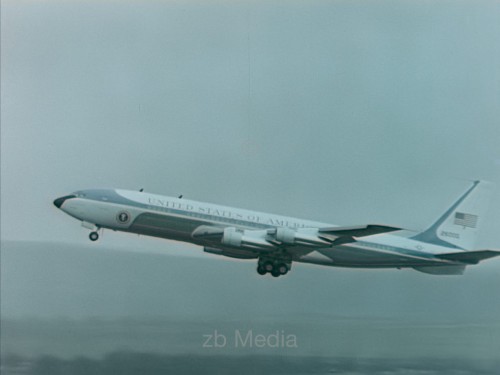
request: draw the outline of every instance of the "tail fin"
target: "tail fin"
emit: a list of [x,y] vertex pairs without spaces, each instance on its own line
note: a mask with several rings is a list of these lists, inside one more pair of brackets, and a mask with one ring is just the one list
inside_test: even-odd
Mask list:
[[473,249],[476,239],[477,234],[488,206],[489,200],[491,196],[493,184],[483,181],[475,181],[471,187],[430,227],[425,231],[413,237],[413,239],[424,242],[447,247],[459,249]]

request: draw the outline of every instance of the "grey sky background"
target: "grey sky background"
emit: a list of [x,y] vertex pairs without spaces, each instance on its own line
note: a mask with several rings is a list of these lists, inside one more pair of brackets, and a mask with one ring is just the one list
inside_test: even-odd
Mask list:
[[[342,224],[381,222],[418,230],[423,229],[476,178],[500,182],[500,42],[499,1],[407,2],[390,1],[234,2],[157,1],[144,2],[104,2],[10,1],[2,1],[2,65],[1,158],[2,239],[57,240],[82,243],[88,240],[84,229],[50,205],[54,198],[77,189],[95,187],[142,188],[159,194],[181,194],[193,199]],[[499,244],[496,230],[500,221],[500,204],[497,196],[484,236],[484,247]],[[109,233],[108,239],[130,243],[136,240]]]
[[[500,1],[5,1],[1,2],[1,236],[2,352],[31,357],[48,354],[61,358],[105,355],[116,351],[182,353],[200,353],[202,334],[250,326],[263,333],[284,329],[299,335],[301,354],[385,359],[389,369],[397,357],[470,359],[483,366],[485,359],[497,362],[491,373],[498,373],[500,258],[469,268],[463,277],[435,277],[410,270],[357,270],[295,265],[291,274],[278,280],[257,276],[254,262],[241,262],[205,254],[197,246],[106,231],[97,243],[89,243],[87,230],[52,205],[53,199],[80,189],[99,187],[137,189],[198,200],[343,225],[381,223],[417,230],[426,229],[476,178],[494,181],[498,186],[478,247],[500,249]],[[292,359],[294,353],[267,352]]]

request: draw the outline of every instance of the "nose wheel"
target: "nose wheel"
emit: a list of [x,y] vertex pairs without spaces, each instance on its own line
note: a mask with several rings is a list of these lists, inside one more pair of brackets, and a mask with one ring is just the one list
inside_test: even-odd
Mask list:
[[99,237],[99,235],[97,231],[94,231],[89,234],[89,239],[94,242],[95,241],[97,241]]

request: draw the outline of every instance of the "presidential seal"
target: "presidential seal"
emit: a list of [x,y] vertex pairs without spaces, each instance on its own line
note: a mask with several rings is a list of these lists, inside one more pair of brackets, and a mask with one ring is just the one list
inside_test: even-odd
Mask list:
[[116,217],[118,222],[121,224],[125,224],[129,222],[130,218],[130,214],[129,213],[125,211],[122,211],[118,213]]

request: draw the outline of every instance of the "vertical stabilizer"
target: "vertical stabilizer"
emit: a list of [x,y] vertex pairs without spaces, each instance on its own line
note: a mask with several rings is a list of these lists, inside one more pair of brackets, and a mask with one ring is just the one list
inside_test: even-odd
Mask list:
[[425,231],[413,237],[416,240],[446,247],[470,250],[474,248],[477,234],[481,224],[484,219],[484,215],[488,207],[493,189],[493,184],[485,181],[475,181],[471,187],[430,227]]

